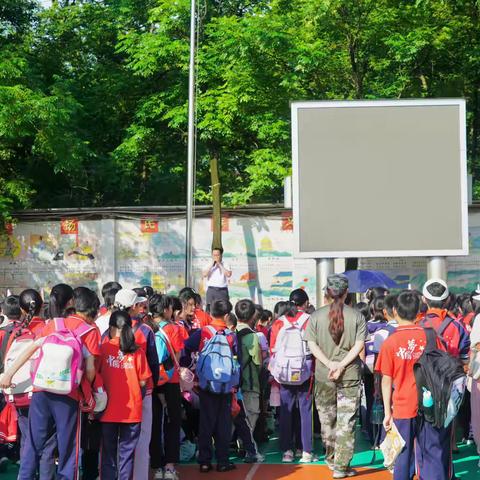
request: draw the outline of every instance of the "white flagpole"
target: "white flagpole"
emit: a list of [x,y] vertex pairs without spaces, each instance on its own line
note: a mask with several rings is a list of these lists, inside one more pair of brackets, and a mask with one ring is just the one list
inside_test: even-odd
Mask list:
[[186,228],[186,253],[185,276],[185,286],[193,286],[192,269],[193,252],[192,245],[193,209],[194,182],[195,174],[194,170],[195,142],[195,47],[195,32],[196,10],[195,0],[191,0],[190,41],[189,87],[188,108],[188,150],[187,173],[187,205]]

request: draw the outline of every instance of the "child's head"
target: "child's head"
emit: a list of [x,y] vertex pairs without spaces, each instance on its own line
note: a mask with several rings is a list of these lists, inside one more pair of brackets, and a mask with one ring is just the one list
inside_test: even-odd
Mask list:
[[15,295],[9,295],[5,300],[2,306],[2,312],[8,319],[13,320],[19,320],[21,316],[21,311],[19,301],[19,296]]
[[167,295],[155,294],[149,299],[149,312],[153,315],[154,319],[164,320],[168,321],[172,319],[173,311],[173,304],[172,297]]
[[185,288],[180,293],[179,298],[181,302],[182,306],[182,310],[185,315],[193,315],[195,309],[196,303],[195,299],[196,293],[193,289]]
[[200,294],[196,293],[195,294],[195,304],[196,308],[202,308],[202,298]]
[[73,305],[73,289],[69,285],[63,284],[56,284],[52,289],[50,294],[48,310],[50,318],[55,318],[62,317],[66,316],[68,311]]
[[273,316],[271,311],[269,310],[264,309],[262,313],[262,315],[259,321],[260,323],[263,327],[267,327],[270,326],[272,319]]
[[420,300],[418,296],[415,292],[408,290],[404,290],[398,295],[396,305],[394,308],[395,318],[400,321],[413,322],[416,318],[420,308]]
[[389,290],[383,287],[374,287],[370,289],[366,292],[366,297],[369,303],[370,303],[377,297],[381,296],[383,297],[389,294]]
[[256,317],[256,313],[255,304],[251,300],[247,299],[243,299],[238,301],[235,307],[235,313],[238,320],[240,322],[251,325]]
[[394,309],[396,306],[397,299],[397,295],[393,294],[388,294],[384,299],[384,306],[383,313],[388,322],[394,319]]
[[274,307],[274,312],[273,312],[275,320],[279,318],[284,315],[289,310],[290,306],[289,307],[289,302],[285,301],[280,301],[279,303],[278,301]]
[[22,291],[19,297],[19,305],[21,310],[24,315],[27,315],[31,317],[39,315],[42,309],[43,304],[43,300],[39,292],[33,289],[27,289]]
[[145,306],[147,301],[146,297],[139,295],[134,290],[126,289],[122,289],[117,292],[115,296],[115,301],[114,306],[119,310],[127,311],[132,318],[145,313]]
[[433,308],[444,309],[448,305],[449,299],[449,290],[446,282],[440,279],[430,279],[425,283],[422,291],[424,300],[427,304],[429,308]]
[[355,306],[354,308],[361,313],[364,318],[366,322],[370,319],[370,308],[367,302],[358,302]]
[[155,291],[154,290],[151,286],[147,285],[145,286],[142,287],[142,288],[144,291],[147,298],[149,298],[154,295]]
[[378,296],[373,299],[373,300],[370,305],[371,310],[371,314],[373,318],[374,321],[381,322],[385,322],[384,312],[383,314],[385,297],[383,296]]
[[120,337],[120,350],[124,353],[134,353],[137,349],[134,334],[132,328],[132,321],[130,315],[126,311],[118,310],[113,312],[110,317],[109,324],[110,329],[109,332],[110,338]]
[[226,322],[227,326],[230,330],[235,331],[237,326],[237,318],[235,314],[231,312],[228,316]]
[[115,296],[118,291],[122,289],[121,283],[114,282],[108,282],[103,286],[101,291],[105,306],[110,309],[114,304],[115,300]]
[[231,312],[233,308],[231,304],[228,300],[218,300],[213,303],[211,310],[211,317],[218,319],[222,319],[226,321],[228,316]]
[[307,293],[305,290],[298,288],[300,289],[296,289],[291,292],[289,297],[289,301],[294,303],[297,307],[304,309],[308,307],[309,302],[309,298]]
[[76,313],[80,314],[89,320],[93,321],[97,316],[100,305],[100,300],[95,292],[85,287],[77,287],[73,292],[73,300],[74,306]]
[[457,306],[462,315],[465,316],[474,311],[472,299],[471,301],[471,294],[467,293],[463,293],[457,297]]

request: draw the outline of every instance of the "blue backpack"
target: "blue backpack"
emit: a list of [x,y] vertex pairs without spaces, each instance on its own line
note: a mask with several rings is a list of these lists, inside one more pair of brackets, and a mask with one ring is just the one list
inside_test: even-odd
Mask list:
[[159,325],[159,330],[155,334],[155,342],[159,363],[159,380],[157,385],[160,386],[168,382],[173,377],[175,364],[170,351],[172,351],[168,337],[163,331],[163,327],[169,323],[167,322],[161,322]]
[[199,356],[196,372],[198,376],[200,388],[218,394],[225,394],[230,393],[231,389],[239,385],[240,377],[240,365],[235,357],[228,341],[228,337],[235,334],[228,329],[216,331],[212,326],[207,326],[209,330],[213,335],[205,344]]

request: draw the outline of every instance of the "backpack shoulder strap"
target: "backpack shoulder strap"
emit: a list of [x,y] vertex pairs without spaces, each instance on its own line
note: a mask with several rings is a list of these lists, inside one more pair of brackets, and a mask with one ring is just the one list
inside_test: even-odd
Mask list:
[[301,316],[297,319],[296,324],[302,330],[305,324],[309,319],[310,317],[311,316],[304,312],[303,312]]
[[424,329],[426,336],[427,341],[426,346],[426,350],[429,351],[436,350],[437,348],[437,340],[438,336],[437,333],[434,328],[428,327],[429,328],[424,328]]
[[453,320],[450,316],[447,315],[440,325],[437,331],[438,335],[441,337],[450,324],[454,321]]
[[213,326],[209,325],[205,328],[213,335],[211,336],[214,336],[218,333],[216,329]]
[[252,334],[256,333],[255,332],[249,328],[244,328],[237,332],[237,338],[241,339],[246,336]]
[[55,317],[57,318],[53,318],[53,320],[55,327],[55,331],[59,331],[64,330],[66,329],[64,319],[63,317]]

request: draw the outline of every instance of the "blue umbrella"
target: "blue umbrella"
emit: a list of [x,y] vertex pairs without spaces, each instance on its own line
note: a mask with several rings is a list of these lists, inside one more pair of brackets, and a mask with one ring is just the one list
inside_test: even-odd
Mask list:
[[367,291],[368,289],[376,287],[382,287],[387,289],[396,288],[400,288],[400,285],[398,284],[384,273],[379,271],[361,270],[351,270],[343,273],[347,276],[349,283],[349,291],[351,292],[362,293]]

